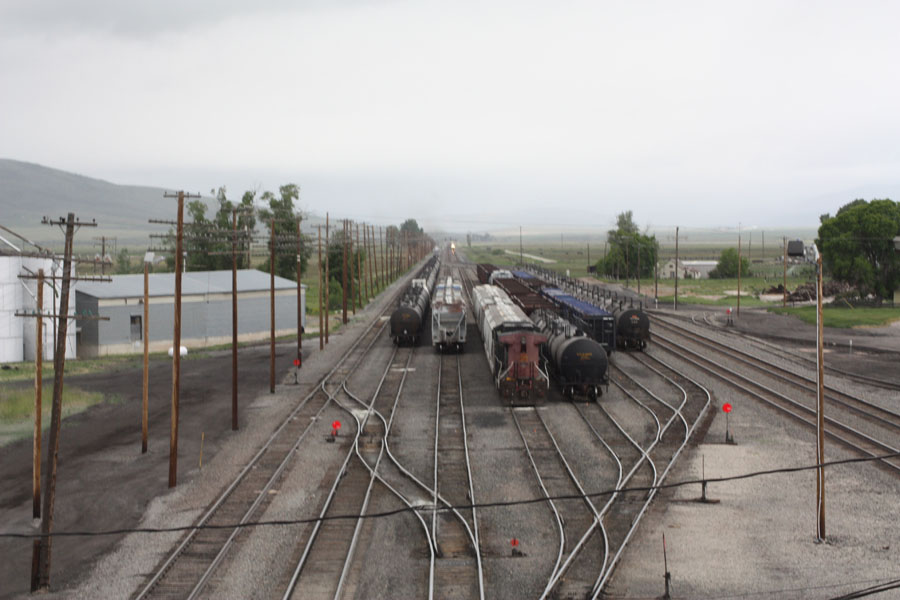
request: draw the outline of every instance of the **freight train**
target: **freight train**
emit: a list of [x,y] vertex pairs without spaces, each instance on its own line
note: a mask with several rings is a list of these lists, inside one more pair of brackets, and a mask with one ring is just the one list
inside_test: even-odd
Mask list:
[[606,350],[596,341],[586,336],[584,332],[578,329],[564,319],[547,310],[538,310],[532,315],[535,325],[548,337],[548,343],[542,347],[542,354],[550,372],[560,385],[562,392],[566,397],[573,398],[577,393],[595,401],[602,393],[602,385],[608,386],[608,369],[609,361]]
[[467,310],[461,285],[454,282],[452,276],[448,276],[444,282],[437,285],[434,291],[431,307],[432,343],[439,352],[451,349],[462,351],[466,341]]
[[473,290],[474,311],[484,343],[485,351],[495,384],[502,396],[515,403],[519,400],[529,402],[544,397],[549,387],[549,375],[541,368],[540,347],[548,338],[538,330],[534,324],[503,290],[493,285],[478,285]]
[[555,287],[543,287],[540,292],[558,306],[558,311],[562,317],[586,333],[587,336],[597,341],[608,355],[616,348],[616,319],[611,313],[588,302]]
[[434,255],[423,268],[418,277],[413,279],[401,299],[398,307],[392,314],[390,318],[390,335],[395,344],[399,345],[410,344],[418,344],[424,320],[430,304],[430,300],[439,268],[439,259]]

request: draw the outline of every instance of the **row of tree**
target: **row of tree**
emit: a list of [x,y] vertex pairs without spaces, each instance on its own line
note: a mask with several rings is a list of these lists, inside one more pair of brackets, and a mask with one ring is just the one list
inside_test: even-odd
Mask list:
[[[274,226],[275,254],[275,274],[296,281],[297,273],[297,248],[298,230],[302,217],[293,206],[300,196],[300,187],[294,184],[279,186],[278,194],[267,191],[258,196],[256,191],[245,191],[239,203],[229,200],[224,186],[215,191],[217,207],[212,217],[207,217],[207,204],[199,198],[186,203],[185,236],[185,267],[187,271],[226,270],[232,267],[232,233],[237,229],[237,267],[244,270],[252,265],[251,242],[255,236],[271,242]],[[340,303],[341,289],[343,278],[343,249],[345,234],[342,227],[333,225],[324,251],[329,263],[329,284],[331,304]],[[402,251],[401,247],[426,238],[424,232],[415,219],[408,219],[399,226],[387,226],[384,231],[384,240],[388,245],[393,244],[395,257]],[[355,232],[351,229],[348,241],[353,249],[347,260],[349,281],[359,282],[358,264],[364,264],[367,258],[365,249],[355,244]],[[305,273],[319,241],[306,234],[299,234],[301,270]],[[122,248],[116,258],[115,273],[130,273],[142,271],[141,265],[133,265],[127,248]],[[166,247],[166,269],[174,271],[175,230],[170,230],[161,243]],[[269,273],[271,256],[266,243],[266,258],[255,268]]]

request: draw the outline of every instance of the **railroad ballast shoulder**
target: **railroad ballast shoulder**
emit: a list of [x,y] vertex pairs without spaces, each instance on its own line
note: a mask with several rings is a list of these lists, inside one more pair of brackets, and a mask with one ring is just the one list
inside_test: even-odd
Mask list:
[[503,397],[510,398],[513,402],[517,399],[526,400],[544,397],[549,386],[549,375],[541,368],[540,347],[547,339],[517,305],[498,287],[491,285],[478,285],[473,290],[474,309],[479,330],[483,338],[485,351],[495,384]]
[[398,308],[394,310],[390,318],[390,334],[393,341],[398,345],[409,344],[415,344],[419,341],[424,320],[430,304],[430,300],[439,267],[439,261],[437,257],[431,257],[417,277],[413,279],[410,283],[399,303]]

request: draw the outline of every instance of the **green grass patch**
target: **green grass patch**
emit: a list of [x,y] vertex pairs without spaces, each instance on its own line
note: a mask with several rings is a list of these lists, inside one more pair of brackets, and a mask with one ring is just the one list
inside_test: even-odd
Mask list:
[[[65,365],[65,376],[105,372],[110,372],[134,367],[142,364],[142,354],[141,354],[79,359],[67,359]],[[0,370],[0,382],[33,380],[35,375],[35,367],[34,362],[24,362],[5,365],[11,368]],[[43,361],[42,373],[44,378],[52,378],[54,374],[53,361]]]
[[[13,386],[6,384],[0,384],[0,446],[22,438],[31,436],[33,432],[34,414],[34,389],[30,387]],[[122,398],[116,395],[105,399],[101,392],[89,392],[73,386],[63,386],[62,413],[63,418],[80,412],[94,405],[105,401],[115,403],[121,402]],[[45,386],[42,397],[42,428],[45,432],[50,427],[52,403],[52,387]]]
[[[896,321],[900,320],[900,308],[879,308],[861,307],[857,308],[841,307],[823,307],[823,323],[825,327],[844,328],[884,326]],[[771,312],[793,316],[807,323],[816,324],[816,306],[804,306],[802,307],[774,307],[769,309]]]

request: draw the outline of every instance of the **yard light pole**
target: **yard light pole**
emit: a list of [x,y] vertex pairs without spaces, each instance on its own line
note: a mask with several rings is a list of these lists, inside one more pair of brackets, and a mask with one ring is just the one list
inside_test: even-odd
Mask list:
[[[823,339],[822,283],[823,278],[822,265],[822,258],[817,246],[813,244],[816,267],[817,329],[817,466],[817,541],[825,541],[825,500],[824,461],[824,372]],[[792,252],[789,256],[803,256],[802,247],[799,251]]]

